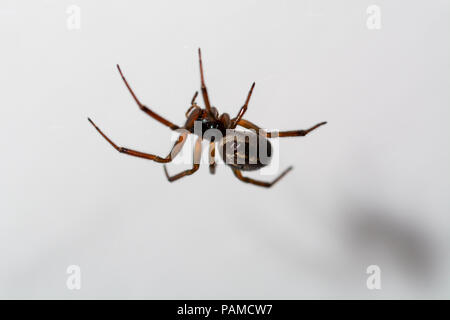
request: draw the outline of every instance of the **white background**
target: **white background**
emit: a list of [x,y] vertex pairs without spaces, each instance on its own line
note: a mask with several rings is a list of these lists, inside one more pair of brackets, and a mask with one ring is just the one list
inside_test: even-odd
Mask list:
[[[450,80],[449,56],[450,4],[447,0],[419,1],[242,1],[2,1],[0,5],[0,88],[0,298],[431,298],[447,298],[450,290],[449,271]],[[220,111],[236,115],[253,81],[257,84],[246,117],[264,128],[303,129],[323,120],[329,123],[306,137],[280,140],[280,171],[292,164],[295,169],[270,190],[239,182],[227,167],[220,165],[214,177],[204,164],[196,174],[173,183],[167,182],[160,164],[119,154],[98,135],[86,119],[88,115],[119,145],[165,156],[171,147],[172,132],[137,109],[114,67],[118,62],[140,99],[155,111],[181,126],[192,95],[200,87],[196,48],[203,49],[206,78],[212,102]],[[382,290],[368,290],[366,268],[373,263],[381,267]],[[81,266],[81,290],[70,291],[66,286],[68,265]],[[374,3],[381,8],[381,30],[368,30],[366,9]],[[66,9],[72,4],[81,8],[81,29],[68,30]],[[190,167],[186,164],[169,164],[171,174]],[[268,181],[272,177],[251,175]]]

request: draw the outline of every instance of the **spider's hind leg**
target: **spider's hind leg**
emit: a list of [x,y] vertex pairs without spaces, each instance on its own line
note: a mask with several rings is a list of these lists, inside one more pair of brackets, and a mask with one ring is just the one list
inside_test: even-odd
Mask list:
[[277,178],[270,182],[266,182],[258,180],[253,179],[248,177],[244,177],[239,169],[232,169],[236,177],[240,180],[246,183],[254,184],[255,185],[268,188],[272,186],[277,182],[283,178],[291,169],[292,171],[292,167],[288,167],[284,172],[277,177]]
[[[280,132],[265,132],[266,137],[268,138],[277,137],[286,137],[305,136],[312,131],[323,125],[324,125],[328,122],[322,122],[315,125],[308,129],[304,130],[278,131]],[[254,129],[258,135],[261,131],[265,131],[258,126],[249,121],[244,119],[241,119],[238,121],[238,125],[248,129]]]
[[173,176],[169,176],[166,166],[164,164],[164,171],[168,181],[172,182],[181,178],[185,176],[190,175],[196,172],[199,168],[201,157],[201,151],[202,151],[201,147],[202,139],[199,137],[196,142],[193,157],[193,167],[190,169],[181,172]]

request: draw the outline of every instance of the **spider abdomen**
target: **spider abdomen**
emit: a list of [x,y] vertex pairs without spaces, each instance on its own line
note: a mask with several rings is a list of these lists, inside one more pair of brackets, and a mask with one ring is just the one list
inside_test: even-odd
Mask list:
[[230,166],[236,169],[248,171],[257,170],[269,164],[272,156],[272,147],[269,141],[264,137],[249,131],[227,130],[227,134],[220,142],[219,151],[225,163]]

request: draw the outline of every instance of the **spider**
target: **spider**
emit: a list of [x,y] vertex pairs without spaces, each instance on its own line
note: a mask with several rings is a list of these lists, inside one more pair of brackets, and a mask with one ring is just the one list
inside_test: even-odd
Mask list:
[[[199,169],[203,140],[209,140],[209,166],[211,174],[215,174],[215,144],[219,143],[219,151],[226,164],[230,166],[235,176],[241,181],[263,187],[271,187],[288,173],[293,167],[289,167],[271,182],[266,182],[243,176],[241,171],[247,171],[258,170],[268,163],[262,160],[260,155],[252,156],[249,151],[249,137],[256,136],[266,145],[267,157],[270,161],[271,155],[271,144],[267,138],[304,136],[327,122],[321,122],[306,130],[299,130],[275,132],[266,132],[258,126],[243,118],[248,106],[255,84],[251,86],[244,104],[235,118],[230,118],[229,114],[224,113],[219,116],[218,110],[211,105],[204,79],[201,51],[199,47],[198,51],[200,71],[201,91],[205,108],[201,108],[196,102],[198,91],[194,94],[190,106],[185,114],[187,119],[183,127],[179,127],[156,113],[140,102],[117,64],[117,68],[126,86],[140,109],[151,117],[173,130],[180,130],[180,136],[173,146],[168,156],[162,157],[118,146],[100,130],[100,129],[89,117],[88,120],[103,137],[118,151],[125,154],[154,161],[160,163],[164,163],[164,170],[167,180],[171,182],[194,173]],[[198,135],[194,149],[192,168],[171,176],[168,173],[165,163],[171,162],[178,154],[186,141],[187,135],[192,133]],[[209,129],[217,130],[222,134],[220,139],[205,135]],[[248,131],[236,130],[237,125],[254,131]],[[194,130],[195,123],[200,124],[200,130]],[[243,162],[229,161],[237,158]],[[237,147],[245,145],[245,150]],[[235,133],[230,136],[230,132]]]

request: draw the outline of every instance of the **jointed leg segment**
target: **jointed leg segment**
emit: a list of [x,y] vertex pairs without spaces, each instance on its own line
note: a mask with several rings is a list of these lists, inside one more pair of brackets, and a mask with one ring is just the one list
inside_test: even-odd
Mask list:
[[169,127],[170,129],[175,130],[179,128],[180,127],[176,125],[154,112],[140,102],[128,83],[121,70],[119,65],[117,65],[117,68],[122,78],[130,93],[138,105],[140,109],[156,120]]
[[180,136],[172,148],[171,152],[165,157],[160,157],[156,155],[145,153],[138,151],[118,146],[103,133],[89,117],[88,119],[95,128],[115,149],[121,153],[124,153],[133,156],[150,160],[161,163],[165,163],[169,162],[178,154],[185,142],[188,134],[188,131],[182,132]]
[[195,100],[198,94],[198,91],[196,91],[191,101],[191,105],[188,109],[185,114],[186,118],[187,116],[188,118],[190,111],[194,108],[202,109],[195,103]]
[[257,180],[247,177],[242,176],[242,174],[240,170],[236,169],[232,169],[236,177],[240,180],[246,183],[254,184],[255,185],[268,188],[272,186],[282,178],[291,170],[292,170],[292,167],[289,167],[275,179],[271,182],[266,182]]
[[203,98],[205,105],[206,110],[209,112],[211,111],[211,106],[207,90],[204,79],[204,75],[202,61],[201,53],[201,49],[199,47],[198,51],[199,59],[200,72],[201,80],[201,89]]
[[197,171],[199,168],[201,156],[201,145],[202,139],[199,137],[196,142],[194,151],[193,160],[193,165],[192,169],[189,169],[179,173],[173,176],[169,176],[166,166],[164,164],[164,171],[167,178],[170,182],[172,182],[181,178],[185,176],[190,175]]
[[[304,136],[321,126],[327,123],[328,122],[321,122],[308,129],[304,130],[282,131],[278,132],[278,137],[285,137]],[[249,121],[244,119],[241,119],[238,123],[238,125],[248,129],[252,129],[256,131],[258,135],[262,129],[256,125]],[[266,132],[266,136],[269,138],[277,136],[276,132]]]
[[253,82],[253,83],[250,90],[249,91],[247,98],[244,104],[241,108],[239,112],[237,117],[233,119],[233,122],[231,128],[234,129],[238,124],[238,123],[241,119],[247,110],[248,104],[254,88],[255,86],[255,82]]

